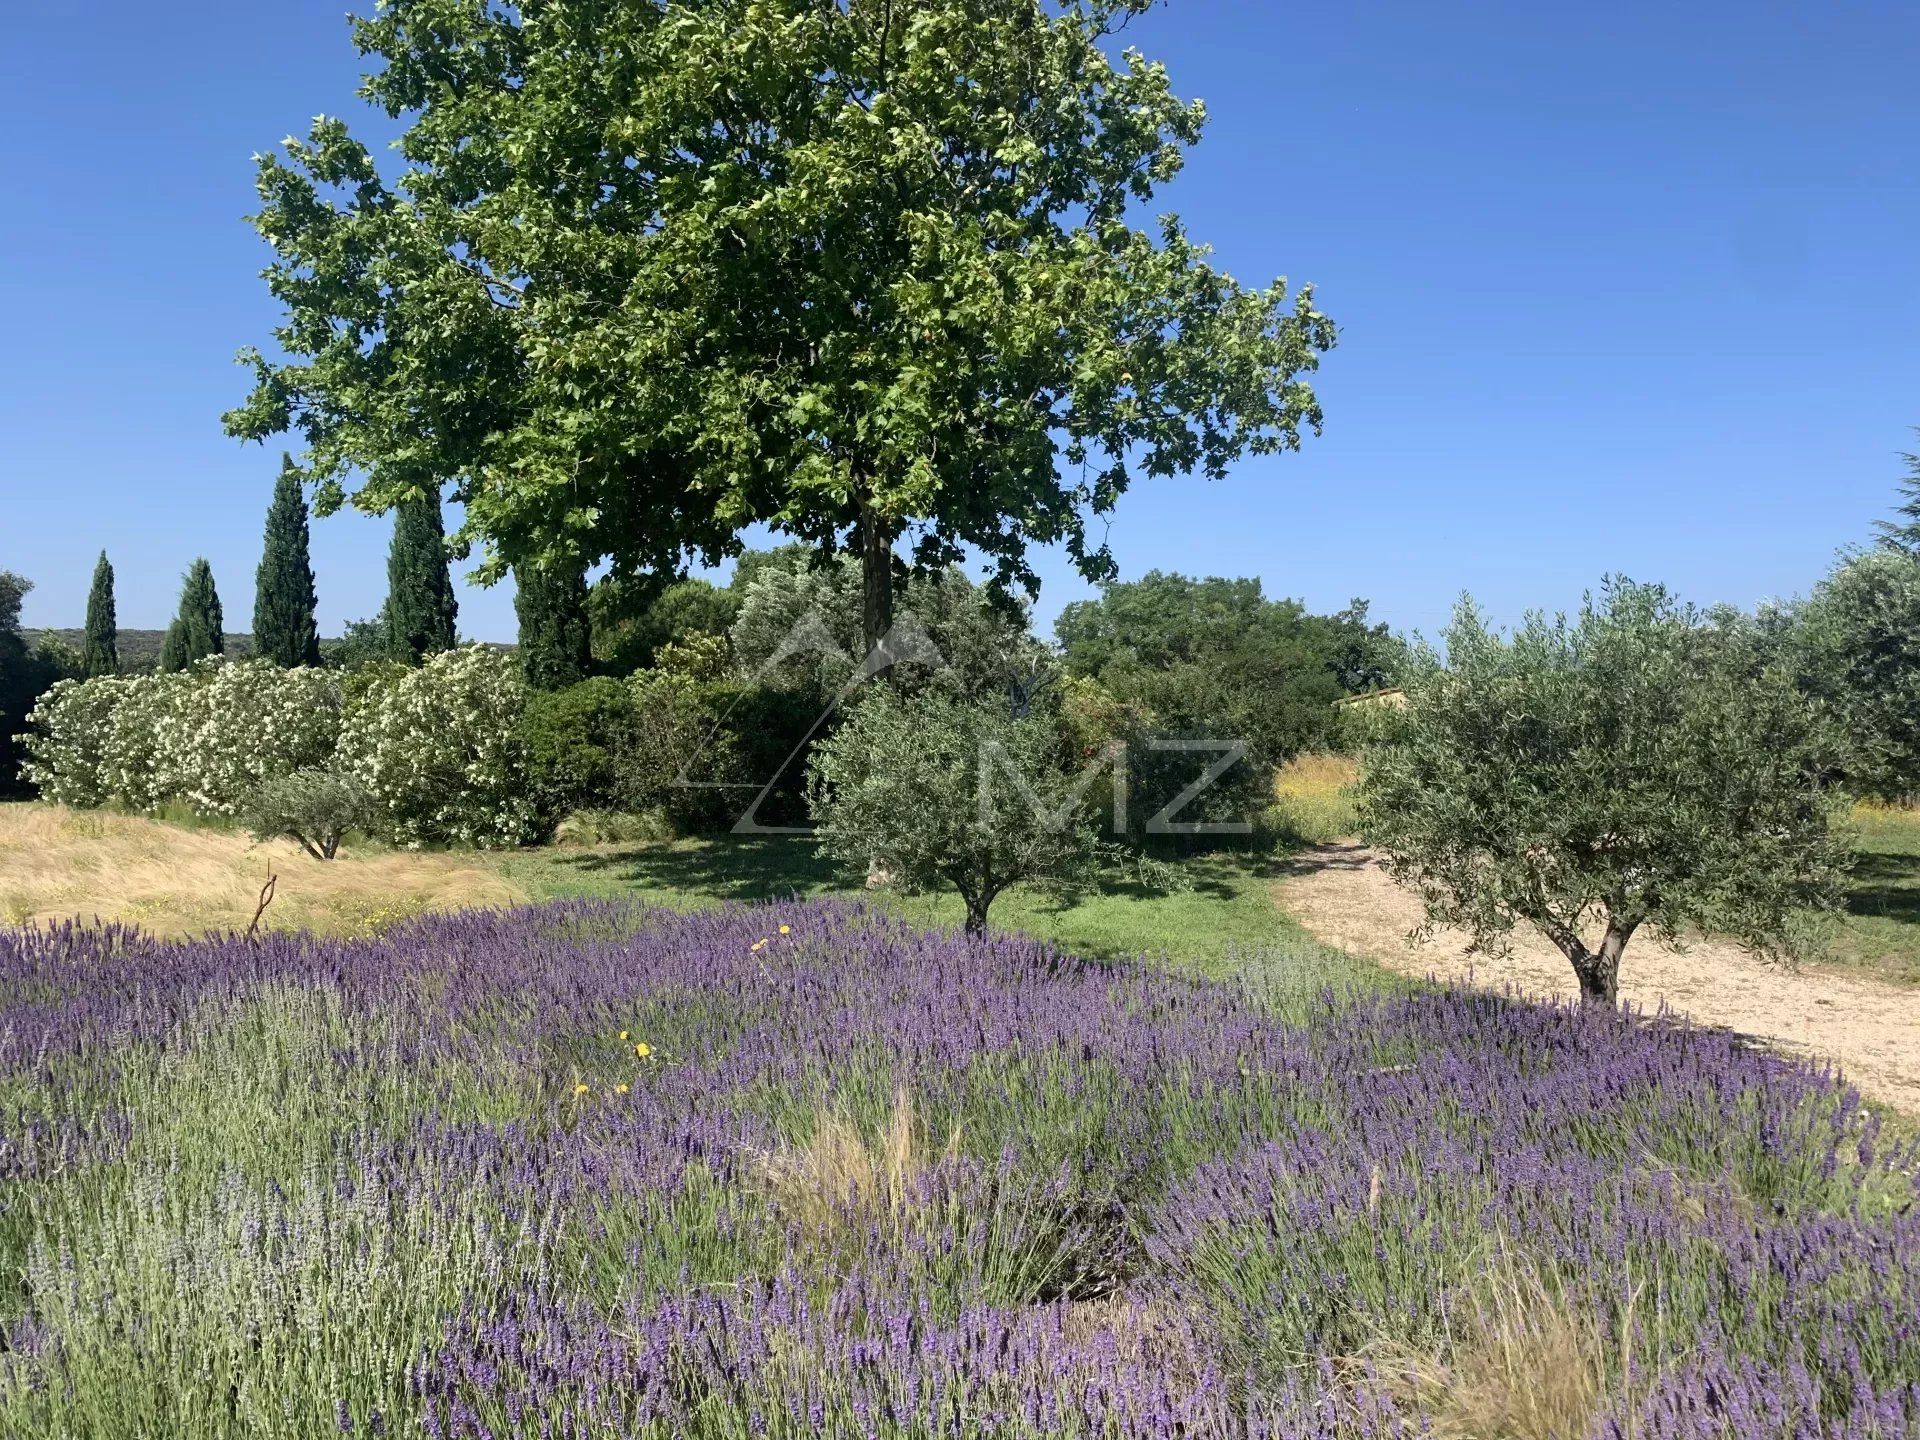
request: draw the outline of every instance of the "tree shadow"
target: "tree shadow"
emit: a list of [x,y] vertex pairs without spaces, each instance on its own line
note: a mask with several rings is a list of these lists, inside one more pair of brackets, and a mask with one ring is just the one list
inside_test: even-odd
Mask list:
[[762,901],[812,897],[843,888],[832,864],[819,856],[805,837],[725,836],[691,842],[655,843],[584,851],[555,858],[558,865],[630,887],[644,899],[648,891],[679,891],[707,895],[717,900]]
[[1906,923],[1920,924],[1920,855],[1868,852],[1857,857],[1845,898],[1846,909],[1853,916],[1890,919]]
[[1318,847],[1286,857],[1281,867],[1281,873],[1289,877],[1303,876],[1329,871],[1356,871],[1366,868],[1372,861],[1372,854],[1366,846],[1357,841],[1343,841]]

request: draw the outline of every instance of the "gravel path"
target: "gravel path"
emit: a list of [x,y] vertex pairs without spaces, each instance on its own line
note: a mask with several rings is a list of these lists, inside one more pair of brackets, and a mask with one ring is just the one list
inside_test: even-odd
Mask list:
[[[1920,1116],[1920,992],[1817,967],[1794,969],[1767,963],[1726,942],[1698,940],[1681,953],[1643,937],[1630,943],[1622,962],[1622,999],[1650,1012],[1663,1002],[1700,1024],[1730,1028],[1786,1052],[1836,1062],[1862,1093]],[[1419,900],[1393,883],[1364,846],[1346,844],[1317,848],[1298,857],[1292,873],[1276,885],[1276,900],[1318,938],[1406,974],[1564,998],[1578,995],[1571,967],[1559,951],[1536,933],[1516,934],[1513,953],[1505,958],[1466,955],[1464,936],[1449,930],[1418,946],[1406,939],[1422,918]]]

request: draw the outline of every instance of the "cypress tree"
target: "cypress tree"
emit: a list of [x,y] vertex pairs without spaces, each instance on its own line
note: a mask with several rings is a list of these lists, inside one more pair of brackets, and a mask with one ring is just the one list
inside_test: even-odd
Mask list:
[[208,560],[197,557],[185,576],[177,616],[169,626],[162,650],[159,668],[163,671],[180,671],[206,656],[224,652],[223,613]]
[[114,589],[114,571],[103,549],[97,562],[87,603],[81,671],[88,677],[118,674],[119,666],[117,647],[117,610]]
[[528,564],[515,569],[519,659],[527,687],[541,691],[562,689],[587,678],[591,665],[591,634],[587,608],[588,593],[583,570],[571,565],[555,570]]
[[314,578],[310,558],[308,515],[301,483],[289,460],[283,466],[266,519],[263,554],[258,571],[253,624],[256,653],[285,668],[320,664]]
[[1899,484],[1903,502],[1894,508],[1899,519],[1876,521],[1883,546],[1920,560],[1920,454],[1907,454],[1903,456],[1908,469],[1908,477]]
[[395,525],[388,560],[389,595],[386,608],[390,641],[395,657],[416,664],[428,655],[453,648],[456,643],[455,625],[457,605],[449,572],[441,509],[437,493],[420,499],[404,501],[396,508]]

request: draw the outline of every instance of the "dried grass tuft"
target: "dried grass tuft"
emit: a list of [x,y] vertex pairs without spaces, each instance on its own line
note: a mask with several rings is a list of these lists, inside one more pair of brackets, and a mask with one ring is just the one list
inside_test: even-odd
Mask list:
[[[1369,1371],[1430,1419],[1430,1433],[1439,1440],[1585,1440],[1612,1398],[1615,1378],[1630,1373],[1629,1355],[1616,1355],[1598,1317],[1558,1279],[1504,1248],[1470,1294],[1457,1332],[1441,1354],[1398,1345],[1384,1345],[1365,1357]],[[1630,1304],[1617,1332],[1631,1338],[1635,1318]]]
[[928,1198],[926,1178],[940,1163],[953,1159],[959,1152],[960,1134],[957,1127],[937,1151],[931,1145],[910,1093],[903,1087],[897,1088],[884,1127],[871,1140],[844,1110],[824,1103],[815,1109],[809,1138],[755,1158],[754,1175],[778,1210],[808,1228],[824,1230],[840,1225],[899,1215],[924,1204]]
[[264,928],[300,928],[335,934],[362,934],[423,912],[521,903],[528,897],[487,864],[456,855],[370,849],[343,853],[332,862],[314,861],[289,840],[255,844],[244,832],[182,826],[142,817],[37,804],[0,804],[0,924],[46,923],[73,918],[131,923],[162,936],[245,929],[269,873],[279,874],[276,899],[261,921]]

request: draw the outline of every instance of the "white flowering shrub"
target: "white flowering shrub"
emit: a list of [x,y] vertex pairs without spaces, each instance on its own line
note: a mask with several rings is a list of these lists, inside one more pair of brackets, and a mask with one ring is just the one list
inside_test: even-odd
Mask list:
[[449,842],[496,848],[526,843],[538,835],[538,814],[530,795],[520,725],[526,696],[513,656],[479,646],[470,646],[438,654],[421,666],[376,683],[348,710],[340,735],[338,763],[365,784],[384,813],[387,832],[402,844]]
[[181,795],[191,778],[192,760],[182,743],[184,709],[190,692],[206,683],[206,671],[197,667],[186,671],[128,678],[126,695],[114,709],[108,724],[100,779],[107,796],[133,809],[152,809]]
[[201,661],[162,712],[156,767],[158,779],[202,814],[234,816],[265,783],[301,770],[325,766],[334,755],[341,728],[342,702],[338,674],[317,668],[282,668],[263,658],[236,662]]
[[103,677],[84,681],[70,679],[57,682],[44,693],[27,717],[29,728],[21,737],[26,758],[21,770],[45,800],[77,807],[98,806],[115,795],[106,777],[109,763],[111,724],[116,711],[141,682],[139,678]]

